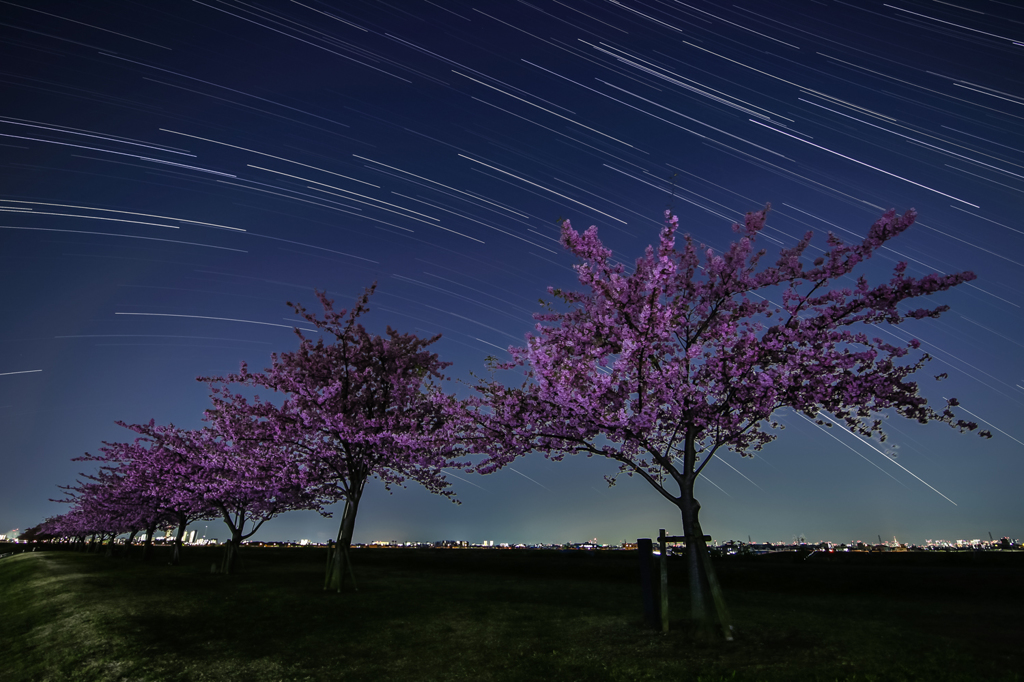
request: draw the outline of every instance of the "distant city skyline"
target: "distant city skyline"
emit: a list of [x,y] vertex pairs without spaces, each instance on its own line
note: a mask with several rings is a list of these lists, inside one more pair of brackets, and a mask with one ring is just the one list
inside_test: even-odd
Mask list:
[[[854,547],[859,546],[884,547],[957,548],[990,547],[1009,542],[1013,549],[1020,549],[1021,539],[1008,536],[949,540],[928,538],[922,542],[902,541],[895,537],[890,540],[876,536],[878,541],[793,538],[789,540],[761,540],[734,538],[714,540],[709,544],[716,547],[739,545],[783,547],[833,545],[837,547]],[[639,538],[627,539],[618,542],[602,541],[595,537],[588,540],[577,540],[558,543],[530,542],[515,543],[491,540],[473,541],[451,538],[440,540],[411,540],[377,539],[367,542],[357,542],[352,546],[385,548],[396,547],[415,548],[420,547],[513,549],[518,548],[573,547],[635,548]],[[249,539],[242,544],[287,544],[303,546],[324,546],[335,540],[318,541],[307,538],[276,539]],[[219,537],[206,537],[193,527],[183,537],[183,545],[196,545],[219,544],[226,541]],[[162,545],[174,540],[174,529],[168,529],[154,534],[154,542]],[[0,535],[0,542],[18,540],[18,528]],[[125,542],[127,533],[116,538],[117,542]],[[142,543],[144,536],[136,536],[134,544]],[[659,535],[648,537],[657,544]]]

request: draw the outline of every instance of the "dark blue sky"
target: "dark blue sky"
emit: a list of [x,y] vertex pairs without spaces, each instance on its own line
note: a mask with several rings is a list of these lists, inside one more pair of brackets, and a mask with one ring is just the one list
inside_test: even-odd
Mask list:
[[[861,2],[692,2],[637,0],[242,2],[93,2],[0,3],[0,274],[3,327],[0,331],[0,530],[33,525],[63,509],[49,500],[84,467],[70,459],[131,435],[114,420],[200,426],[208,388],[194,377],[268,365],[270,353],[296,347],[289,299],[315,307],[314,288],[326,289],[342,308],[377,280],[368,326],[445,335],[435,347],[458,379],[483,370],[484,358],[522,340],[547,286],[573,286],[572,261],[557,244],[557,218],[570,218],[578,229],[595,223],[616,255],[630,263],[657,235],[663,210],[672,204],[684,230],[715,249],[729,244],[731,222],[771,201],[766,246],[773,251],[813,228],[819,246],[829,229],[855,239],[887,208],[919,210],[919,222],[864,271],[877,282],[902,258],[915,274],[974,270],[978,280],[941,296],[949,314],[877,334],[919,338],[935,359],[920,379],[929,399],[956,396],[993,440],[892,420],[888,449],[783,413],[788,430],[757,459],[712,461],[698,486],[704,528],[716,539],[928,539],[1023,535],[1024,373],[1021,275],[1024,268],[1024,9],[996,0]],[[680,527],[676,510],[638,480],[607,489],[611,463],[576,458],[557,464],[530,455],[499,474],[455,480],[461,507],[413,488],[388,494],[377,484],[362,505],[355,540],[620,541]],[[258,538],[333,538],[337,521],[295,512],[268,523]],[[224,537],[220,522],[209,523],[209,535]]]

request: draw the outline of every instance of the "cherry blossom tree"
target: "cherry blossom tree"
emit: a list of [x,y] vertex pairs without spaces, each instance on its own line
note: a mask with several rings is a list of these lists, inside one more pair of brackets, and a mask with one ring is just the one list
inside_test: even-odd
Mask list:
[[50,529],[49,523],[52,519],[47,519],[42,522],[22,532],[18,537],[19,541],[28,542],[45,542],[49,543],[55,540],[57,537]]
[[[426,349],[441,337],[423,339],[388,328],[384,336],[370,334],[357,319],[365,313],[375,285],[366,290],[351,310],[335,310],[324,292],[315,292],[324,310],[322,319],[296,303],[289,306],[324,335],[315,342],[296,329],[300,342],[299,350],[272,355],[272,366],[260,373],[251,373],[244,362],[239,373],[223,378],[199,379],[210,382],[218,416],[240,426],[260,424],[258,431],[238,432],[240,438],[290,452],[301,459],[309,493],[320,499],[345,502],[333,557],[325,577],[325,589],[341,590],[346,572],[352,573],[349,552],[359,505],[367,482],[375,477],[388,488],[413,480],[438,495],[453,496],[442,469],[458,465],[454,419],[444,413],[436,399],[443,369],[450,365]],[[241,395],[231,395],[223,384],[231,383],[270,389],[285,396],[280,406],[261,401],[246,402]]]
[[103,545],[104,541],[109,540],[107,555],[111,556],[113,552],[112,542],[114,537],[127,529],[127,522],[124,510],[128,500],[124,478],[106,467],[93,475],[81,474],[85,481],[80,479],[75,485],[58,486],[65,494],[65,498],[53,501],[72,504],[72,510],[64,516],[62,523],[70,530],[73,523],[76,535],[90,535],[91,539],[89,547],[91,551]]
[[[170,564],[177,566],[180,562],[182,541],[187,525],[202,518],[210,518],[213,508],[203,504],[201,497],[194,494],[191,485],[197,473],[197,465],[184,455],[164,446],[161,439],[136,438],[133,442],[105,443],[100,449],[101,455],[86,455],[75,460],[100,462],[123,478],[124,502],[117,511],[131,533],[126,544],[129,548],[138,530],[145,530],[144,560],[148,558],[151,549],[153,535],[157,528],[175,524],[176,531]],[[136,428],[123,422],[116,422],[121,426],[137,432],[156,432],[160,429],[152,421],[147,425]]]
[[84,529],[85,525],[82,519],[82,512],[77,508],[73,508],[66,513],[47,518],[43,523],[43,528],[46,532],[64,540],[71,540],[75,549],[80,549],[89,531]]
[[[575,267],[584,292],[548,291],[565,305],[562,313],[549,304],[523,348],[510,348],[512,361],[490,364],[493,370],[517,370],[526,375],[523,385],[509,387],[494,379],[481,379],[467,404],[474,450],[489,456],[476,470],[488,474],[528,451],[540,451],[556,461],[573,452],[615,460],[621,473],[642,478],[680,511],[687,547],[692,616],[707,629],[717,623],[731,640],[727,613],[709,559],[693,484],[711,459],[725,449],[749,457],[775,438],[773,413],[787,407],[823,424],[839,423],[857,434],[885,439],[879,412],[923,422],[940,421],[964,433],[978,426],[954,416],[955,398],[935,410],[910,378],[930,360],[917,340],[890,342],[869,334],[873,326],[898,325],[907,320],[938,317],[948,306],[906,309],[902,303],[976,279],[972,272],[914,278],[906,274],[906,262],[897,264],[889,281],[871,286],[863,275],[853,281],[851,272],[914,222],[915,212],[883,214],[860,244],[846,244],[830,233],[826,251],[809,263],[810,231],[794,247],[782,250],[774,266],[760,266],[765,251],[754,252],[754,244],[765,223],[768,207],[746,215],[745,225],[733,225],[741,237],[722,253],[697,246],[688,235],[676,249],[677,218],[668,213],[658,246],[648,248],[630,273],[601,242],[594,226],[581,235],[563,222],[561,244],[581,260]],[[461,412],[452,400],[450,412]]]
[[212,425],[202,429],[186,430],[170,425],[156,425],[152,420],[147,424],[124,425],[143,436],[136,443],[147,443],[154,458],[149,460],[160,476],[153,490],[163,495],[168,515],[179,521],[178,542],[188,522],[202,518],[222,518],[230,533],[220,570],[227,574],[235,572],[238,550],[241,542],[255,534],[265,522],[286,511],[321,508],[314,495],[307,492],[298,462],[283,449],[270,447],[260,439],[243,437],[237,430],[239,419],[223,419],[215,407],[207,412],[206,419]]

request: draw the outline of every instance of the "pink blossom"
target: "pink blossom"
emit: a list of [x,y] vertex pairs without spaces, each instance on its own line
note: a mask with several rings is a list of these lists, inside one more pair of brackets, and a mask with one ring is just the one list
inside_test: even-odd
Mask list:
[[[739,240],[720,253],[698,247],[687,234],[677,246],[677,220],[667,212],[657,251],[649,247],[629,275],[601,242],[594,226],[581,235],[563,222],[561,243],[579,259],[576,269],[583,292],[559,292],[567,311],[537,315],[536,333],[527,336],[525,349],[510,349],[514,359],[499,368],[520,371],[522,382],[509,387],[493,379],[480,382],[465,409],[477,449],[488,457],[478,470],[491,472],[532,450],[557,460],[572,452],[616,460],[623,474],[639,476],[680,510],[684,530],[695,552],[704,550],[692,484],[709,460],[724,449],[751,456],[776,437],[773,413],[784,406],[812,417],[826,409],[848,428],[866,437],[881,433],[881,420],[872,417],[882,411],[922,422],[939,421],[963,432],[977,429],[977,424],[957,418],[947,406],[939,412],[930,407],[910,377],[928,361],[926,353],[902,360],[921,344],[891,345],[860,332],[869,325],[898,325],[909,319],[940,316],[947,305],[901,312],[903,301],[939,293],[976,277],[969,272],[908,278],[905,263],[897,265],[890,280],[872,286],[861,276],[855,290],[828,288],[913,224],[917,213],[888,211],[871,226],[862,242],[848,245],[830,233],[827,252],[806,269],[803,257],[814,236],[809,231],[794,245],[781,251],[773,266],[763,267],[753,246],[765,224],[769,207],[746,215]],[[705,604],[698,577],[692,595],[695,603]],[[691,575],[700,575],[702,564],[692,557]],[[593,333],[598,320],[603,332]]]

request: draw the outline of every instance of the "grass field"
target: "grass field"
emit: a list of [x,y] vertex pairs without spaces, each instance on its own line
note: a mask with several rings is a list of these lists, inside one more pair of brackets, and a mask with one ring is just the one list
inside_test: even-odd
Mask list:
[[168,566],[160,548],[151,564],[75,552],[41,551],[0,559],[0,680],[32,680],[704,680],[1024,680],[1024,562],[971,562],[967,556],[951,565],[856,564],[796,561],[789,557],[727,561],[717,564],[736,627],[736,642],[697,643],[687,625],[684,567],[672,565],[673,630],[666,635],[643,627],[635,554],[622,552],[354,549],[359,592],[322,592],[324,548],[244,548],[241,573],[228,577],[209,573],[215,549],[188,548],[181,567]]

